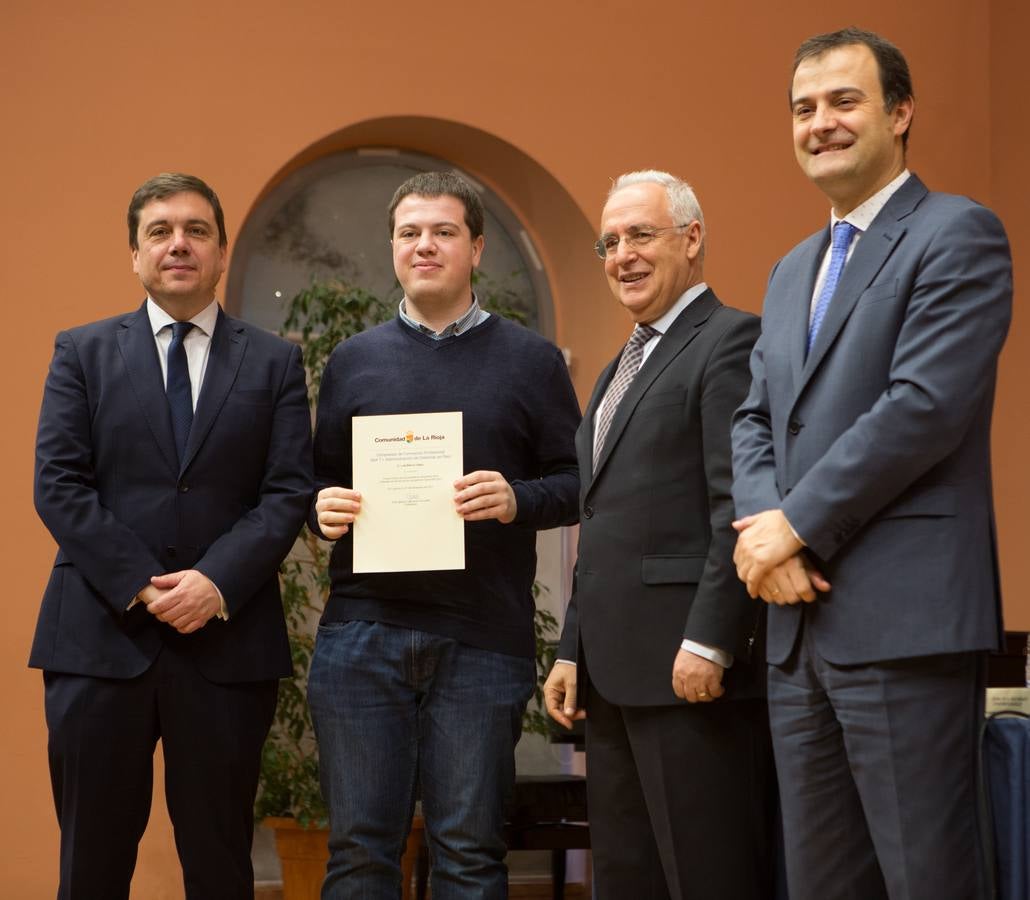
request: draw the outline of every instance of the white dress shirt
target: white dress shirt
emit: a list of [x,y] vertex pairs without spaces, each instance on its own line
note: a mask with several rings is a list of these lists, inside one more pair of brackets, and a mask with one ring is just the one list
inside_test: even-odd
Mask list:
[[[658,332],[644,344],[641,362],[641,368],[657,346],[664,334],[683,310],[707,289],[707,284],[702,282],[688,289],[667,312],[657,319],[647,324]],[[596,455],[596,439],[597,427],[601,413],[605,406],[605,399],[603,395],[595,413],[593,422],[595,441],[594,451]]]
[[[896,191],[907,181],[911,173],[906,168],[902,173],[875,194],[842,218],[838,218],[831,209],[830,234],[838,221],[846,221],[857,229],[857,233],[852,237],[845,260],[845,268],[861,238],[876,217]],[[828,272],[832,247],[828,247],[824,254],[816,279],[810,306],[810,322],[813,315]]]
[[[218,303],[214,298],[209,305],[189,320],[195,326],[185,337],[183,343],[186,355],[191,388],[193,410],[196,411],[197,402],[202,385],[210,350],[211,340],[218,316]],[[156,343],[162,374],[163,383],[167,386],[167,356],[172,337],[171,325],[177,321],[148,297],[147,302],[147,312]]]

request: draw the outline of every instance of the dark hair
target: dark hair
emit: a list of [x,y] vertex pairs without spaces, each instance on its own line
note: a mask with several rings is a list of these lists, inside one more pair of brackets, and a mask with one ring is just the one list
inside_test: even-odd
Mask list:
[[392,237],[395,224],[395,211],[400,202],[409,195],[429,197],[451,196],[461,201],[465,210],[464,220],[474,240],[483,234],[484,224],[484,208],[478,193],[466,179],[452,172],[423,172],[409,178],[396,190],[388,206],[389,228]]
[[219,234],[219,244],[224,248],[227,244],[227,238],[222,207],[216,194],[205,182],[195,176],[179,173],[162,173],[148,180],[136,190],[130,202],[127,216],[130,248],[139,249],[137,236],[141,211],[151,201],[164,199],[175,194],[188,192],[199,194],[209,202],[213,211]]
[[[795,53],[792,75],[796,72],[800,64],[808,59],[820,56],[829,51],[840,47],[859,44],[868,47],[877,62],[885,108],[890,113],[900,102],[914,97],[910,71],[905,57],[896,46],[876,33],[854,27],[849,27],[840,30],[811,37],[802,43]],[[903,145],[907,146],[911,123],[902,136]]]

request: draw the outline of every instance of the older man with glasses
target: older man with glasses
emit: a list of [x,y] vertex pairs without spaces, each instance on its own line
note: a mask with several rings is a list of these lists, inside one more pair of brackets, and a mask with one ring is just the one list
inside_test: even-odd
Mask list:
[[729,429],[731,417],[748,388],[748,356],[760,330],[757,317],[723,306],[703,280],[704,230],[701,210],[690,186],[665,172],[645,171],[621,176],[611,190],[601,218],[601,236],[595,245],[613,293],[635,325],[624,350],[600,375],[576,439],[581,481],[581,526],[576,580],[555,665],[544,688],[548,712],[565,727],[586,716],[588,787],[597,900],[622,900],[626,897],[767,900],[772,894],[772,839],[775,793],[765,699],[761,609],[734,578]]

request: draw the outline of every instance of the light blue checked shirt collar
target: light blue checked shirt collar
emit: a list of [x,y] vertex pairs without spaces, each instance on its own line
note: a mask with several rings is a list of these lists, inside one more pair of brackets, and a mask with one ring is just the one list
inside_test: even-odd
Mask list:
[[435,340],[441,340],[448,337],[462,334],[485,321],[491,315],[480,308],[476,297],[473,292],[470,308],[456,320],[439,332],[435,332],[427,326],[411,318],[406,311],[406,299],[402,298],[399,304],[399,315],[404,322],[411,327]]

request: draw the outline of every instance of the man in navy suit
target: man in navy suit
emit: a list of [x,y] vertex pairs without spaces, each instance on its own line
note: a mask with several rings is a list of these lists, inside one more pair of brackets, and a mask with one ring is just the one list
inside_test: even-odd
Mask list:
[[770,715],[784,815],[791,899],[969,900],[983,895],[974,788],[974,751],[983,700],[984,653],[998,644],[1001,629],[989,441],[997,362],[1009,325],[1012,293],[1010,253],[1003,228],[991,211],[966,198],[931,192],[906,168],[906,143],[915,105],[908,67],[898,48],[871,32],[849,29],[808,39],[797,52],[790,95],[797,162],[832,204],[831,223],[790,251],[773,269],[765,299],[762,334],[751,357],[753,384],[733,427],[738,576],[770,605],[768,643]]
[[312,489],[309,412],[299,348],[223,314],[213,294],[226,263],[226,236],[222,209],[214,192],[195,176],[162,174],[146,182],[132,197],[127,220],[133,266],[148,296],[135,312],[60,332],[45,387],[37,439],[34,500],[39,514],[59,545],[37,626],[29,665],[43,669],[51,778],[61,834],[59,899],[127,898],[138,845],[150,814],[153,748],[160,737],[164,750],[167,800],[189,900],[229,900],[254,896],[250,848],[260,750],[274,713],[278,679],[292,672],[276,572],[302,524]]

